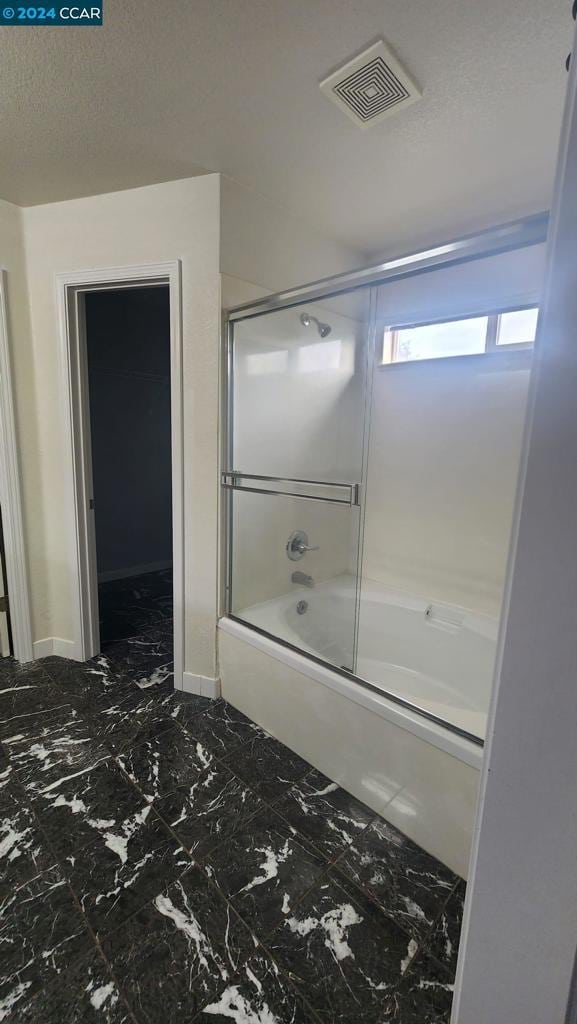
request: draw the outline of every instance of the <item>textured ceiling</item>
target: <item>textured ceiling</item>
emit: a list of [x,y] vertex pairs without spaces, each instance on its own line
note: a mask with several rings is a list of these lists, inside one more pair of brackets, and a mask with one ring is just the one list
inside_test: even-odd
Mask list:
[[[104,28],[0,28],[0,196],[25,206],[125,188],[218,170],[257,190],[329,233],[368,253],[392,251],[549,206],[566,78],[564,63],[573,35],[568,0],[332,0],[104,0]],[[361,131],[320,93],[317,83],[344,60],[383,34],[424,91],[424,100],[369,130]]]

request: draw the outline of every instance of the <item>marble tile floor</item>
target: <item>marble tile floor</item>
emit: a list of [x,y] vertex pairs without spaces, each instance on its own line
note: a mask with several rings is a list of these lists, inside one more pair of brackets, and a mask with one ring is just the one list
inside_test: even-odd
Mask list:
[[171,569],[163,569],[133,577],[101,582],[98,588],[99,603],[100,635],[102,645],[128,638],[155,627],[172,629],[173,586]]
[[23,668],[5,660],[0,666],[0,1020],[49,1024],[181,1024],[235,1021],[239,1024],[448,1024],[465,883],[368,809],[225,702],[177,695],[172,691],[170,636],[155,631],[109,646],[105,654],[83,665],[52,657]]

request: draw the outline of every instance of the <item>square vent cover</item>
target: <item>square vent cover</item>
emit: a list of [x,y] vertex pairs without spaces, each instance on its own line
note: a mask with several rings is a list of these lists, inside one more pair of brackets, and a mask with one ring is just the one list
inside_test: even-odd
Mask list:
[[356,124],[364,128],[371,126],[420,99],[422,94],[414,81],[410,77],[384,41],[380,40],[344,65],[320,83],[320,90],[340,107]]

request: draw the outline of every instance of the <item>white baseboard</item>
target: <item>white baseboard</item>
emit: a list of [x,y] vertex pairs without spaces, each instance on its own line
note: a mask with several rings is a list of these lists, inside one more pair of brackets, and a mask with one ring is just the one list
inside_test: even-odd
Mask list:
[[33,655],[35,660],[55,655],[64,658],[72,660],[80,660],[76,645],[73,641],[56,637],[49,637],[33,642]]
[[220,679],[203,676],[188,672],[183,672],[182,679],[182,691],[189,693],[215,699],[219,698],[221,694],[221,688]]
[[173,562],[164,560],[166,561],[160,561],[128,567],[121,569],[111,570],[98,573],[98,583],[122,579],[135,577],[149,573],[173,568]]
[[35,660],[50,656],[53,654],[53,638],[46,638],[33,642],[33,656]]

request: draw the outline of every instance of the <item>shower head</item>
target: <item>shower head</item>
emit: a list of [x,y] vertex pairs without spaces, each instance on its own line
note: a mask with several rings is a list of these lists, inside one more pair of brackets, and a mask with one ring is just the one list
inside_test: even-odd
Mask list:
[[319,334],[322,339],[326,337],[331,333],[332,328],[329,324],[319,321],[318,318],[313,315],[306,312],[300,313],[300,321],[303,326],[308,327],[314,322],[315,323]]

